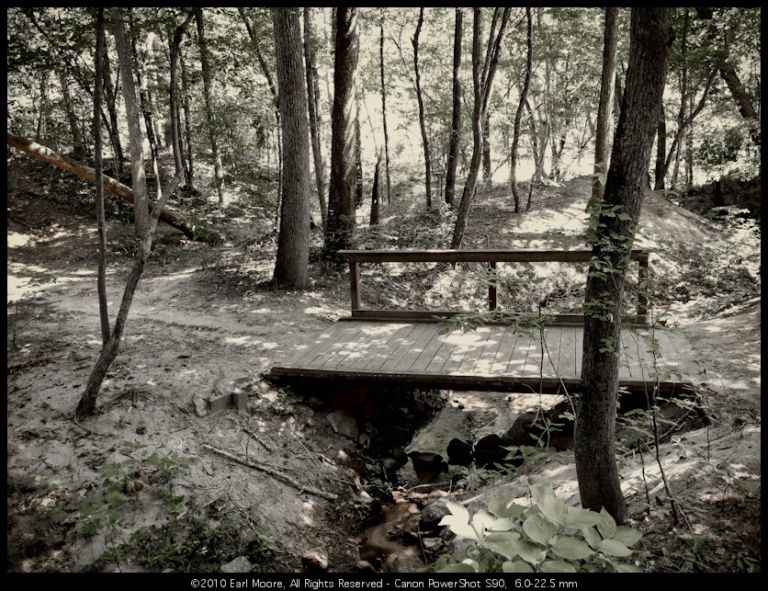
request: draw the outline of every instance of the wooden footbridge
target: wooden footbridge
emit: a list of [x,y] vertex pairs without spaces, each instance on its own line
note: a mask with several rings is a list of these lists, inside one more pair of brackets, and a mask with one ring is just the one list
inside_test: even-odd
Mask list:
[[[361,294],[361,264],[368,263],[474,262],[485,264],[494,272],[498,263],[532,263],[541,262],[586,263],[591,259],[591,251],[477,250],[421,251],[340,251],[349,260],[351,291],[351,315],[334,324],[327,330],[297,347],[285,360],[271,368],[270,377],[322,380],[348,380],[367,383],[387,382],[436,389],[506,391],[523,393],[538,392],[553,394],[577,390],[580,383],[584,316],[572,314],[550,315],[543,330],[518,328],[502,318],[489,313],[489,321],[473,331],[465,332],[455,324],[446,323],[447,318],[468,312],[363,309]],[[636,314],[623,319],[621,344],[620,386],[635,391],[653,388],[658,374],[660,391],[673,392],[687,386],[683,379],[669,377],[679,374],[676,353],[690,348],[685,338],[668,329],[654,328],[652,332],[648,324],[648,300],[643,290],[649,270],[649,255],[646,251],[632,250],[631,259],[639,264],[639,287]],[[488,307],[490,312],[497,310],[497,287],[495,281],[488,281]]]

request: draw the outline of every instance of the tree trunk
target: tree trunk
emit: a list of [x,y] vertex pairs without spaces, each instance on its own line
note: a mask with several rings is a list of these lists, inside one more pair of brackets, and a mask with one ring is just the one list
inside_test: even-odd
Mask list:
[[138,33],[135,26],[133,16],[131,15],[130,27],[131,37],[131,52],[133,63],[133,67],[138,85],[139,90],[138,101],[138,107],[143,117],[149,146],[154,159],[158,159],[158,147],[151,110],[146,77],[143,75],[141,62],[137,46],[137,39]]
[[381,153],[379,153],[377,157],[377,161],[375,166],[371,199],[371,207],[370,220],[369,224],[373,226],[379,223],[382,192],[381,181]]
[[[85,389],[75,411],[75,416],[80,418],[95,414],[98,394],[108,370],[118,353],[125,325],[135,291],[150,253],[153,233],[165,202],[175,187],[170,187],[158,204],[157,208],[150,218],[147,195],[146,179],[143,173],[144,157],[139,114],[131,64],[131,51],[127,33],[124,28],[124,19],[119,18],[116,23],[114,32],[123,81],[123,92],[128,123],[133,176],[134,214],[136,232],[137,250],[135,261],[129,276],[112,332],[102,348],[98,359],[90,375]],[[177,176],[174,185],[181,177]]]
[[720,62],[720,74],[722,78],[726,83],[738,108],[740,114],[741,114],[748,126],[750,137],[755,145],[760,147],[761,143],[761,138],[760,121],[749,95],[740,80],[732,64],[725,55]]
[[463,15],[461,7],[456,7],[453,55],[453,97],[451,131],[450,142],[446,168],[445,195],[445,201],[453,207],[454,199],[456,172],[458,157],[461,126],[461,86],[460,71],[462,55],[462,27]]
[[654,190],[664,190],[665,167],[666,153],[666,121],[664,109],[662,101],[658,117],[657,128],[657,151],[655,167],[655,175]]
[[626,507],[620,485],[615,455],[616,439],[615,431],[621,326],[621,302],[629,256],[644,196],[644,180],[647,174],[664,86],[666,65],[672,40],[671,9],[632,8],[629,62],[623,106],[615,136],[598,225],[591,237],[593,253],[587,280],[585,303],[582,374],[582,392],[576,403],[575,456],[581,502],[585,508],[598,511],[603,507],[620,523],[626,519]]
[[44,141],[46,134],[46,125],[48,110],[48,99],[47,95],[48,91],[48,72],[43,72],[40,79],[40,102],[38,123],[37,124],[35,134],[35,141],[38,142]]
[[360,120],[360,110],[359,108],[360,102],[356,92],[355,107],[355,124],[356,146],[356,163],[355,167],[356,171],[355,188],[355,204],[356,208],[362,206],[364,198],[363,176],[362,159],[361,131]]
[[[96,184],[96,173],[94,169],[83,164],[64,157],[50,149],[37,143],[7,132],[7,144],[21,151],[34,158],[55,166],[60,169],[86,181],[92,184]],[[184,220],[179,214],[170,210],[166,206],[160,215],[160,220],[181,231],[190,239],[213,243],[221,239],[217,232],[205,228],[195,221]],[[104,189],[128,203],[134,204],[134,195],[131,188],[106,175],[102,175]]]
[[492,40],[494,27],[492,27],[488,45],[490,49],[486,54],[485,62],[481,67],[481,41],[480,37],[481,21],[480,8],[473,8],[473,46],[472,53],[474,101],[472,124],[473,130],[473,151],[467,178],[458,211],[450,248],[456,249],[460,248],[465,232],[471,206],[475,194],[481,161],[482,141],[482,126],[488,104],[494,77],[501,49],[501,43],[509,18],[510,8],[494,9],[494,23],[498,18],[499,11],[503,10],[497,35]]
[[179,63],[181,72],[182,86],[182,102],[184,113],[185,130],[187,154],[185,171],[186,171],[185,183],[188,189],[192,190],[194,183],[194,168],[192,144],[193,144],[191,132],[191,112],[189,98],[190,86],[185,61],[184,53],[180,48],[179,53]]
[[105,44],[105,49],[103,57],[104,63],[103,74],[104,92],[107,103],[107,107],[110,124],[108,127],[110,138],[117,162],[115,163],[117,172],[122,174],[124,170],[124,154],[119,132],[116,103],[116,91],[112,82],[110,61],[109,60],[109,52]]
[[180,140],[181,134],[179,128],[179,120],[178,115],[179,109],[177,71],[180,49],[184,34],[195,12],[190,12],[182,23],[174,31],[170,40],[170,72],[169,95],[170,121],[172,152],[174,156],[175,172],[176,175],[183,174],[185,169],[183,163],[182,148]]
[[353,7],[336,8],[336,26],[334,60],[334,92],[332,112],[332,140],[331,169],[328,210],[328,221],[325,238],[325,256],[335,257],[337,250],[351,248],[355,222],[355,209],[354,205],[356,144],[354,100],[358,61],[359,38],[358,33],[358,9]]
[[389,138],[387,122],[386,91],[384,61],[384,8],[382,8],[382,13],[380,21],[380,69],[381,89],[382,111],[382,116],[384,140],[385,166],[386,181],[387,201],[388,206],[391,202],[391,188],[390,167],[389,144]]
[[303,64],[300,14],[298,8],[273,8],[272,12],[274,31],[276,65],[283,138],[283,181],[281,211],[274,279],[277,286],[292,289],[304,289],[307,283],[310,233],[310,182],[309,127],[307,112],[306,76]]
[[[524,79],[519,101],[515,116],[513,127],[512,143],[510,153],[510,185],[513,196],[515,213],[520,213],[520,196],[517,184],[517,173],[518,150],[521,131],[521,124],[523,111],[527,104],[527,98],[530,86],[532,67],[533,38],[532,35],[532,15],[530,7],[526,7],[527,33],[526,41],[527,45],[526,62]],[[534,128],[532,139],[536,144],[535,130]],[[531,111],[530,116],[533,122],[533,114]],[[535,152],[533,160],[537,160]],[[535,180],[532,177],[531,184]]]
[[61,88],[63,103],[69,126],[72,140],[74,158],[81,159],[86,155],[86,150],[84,146],[83,139],[74,109],[69,91],[68,82],[66,76],[62,71],[57,71]]
[[210,141],[214,165],[215,184],[217,189],[219,204],[223,204],[223,174],[221,158],[218,145],[216,125],[213,110],[213,80],[209,62],[209,56],[204,27],[203,12],[202,7],[196,7],[194,11],[197,27],[204,92],[204,100]]
[[489,190],[492,186],[492,162],[491,155],[490,132],[490,111],[486,112],[483,126],[482,145],[482,160],[483,180],[484,188]]
[[432,168],[429,150],[429,139],[427,136],[427,125],[424,116],[424,98],[421,91],[421,76],[419,72],[419,35],[421,35],[421,28],[424,24],[424,8],[419,8],[419,18],[416,22],[416,31],[413,35],[411,42],[413,46],[413,69],[416,80],[416,99],[419,104],[419,127],[421,130],[421,143],[424,148],[424,189],[427,199],[427,209],[432,209]]
[[304,51],[306,67],[306,83],[307,89],[309,121],[312,150],[314,158],[315,179],[321,216],[322,229],[325,230],[327,222],[327,213],[325,177],[325,171],[322,157],[320,131],[319,106],[319,97],[317,91],[319,87],[314,44],[311,11],[311,7],[305,7],[303,11],[304,33]]
[[104,16],[104,8],[99,6],[96,10],[95,26],[96,32],[95,65],[94,71],[95,77],[93,105],[94,109],[93,127],[94,133],[95,176],[96,188],[96,211],[98,238],[98,253],[97,286],[102,343],[106,344],[110,336],[110,332],[106,286],[106,253],[107,239],[104,206],[102,148],[101,103],[104,78],[103,71],[103,56],[105,51]]
[[421,133],[425,164],[425,185],[426,203],[427,209],[431,209],[432,205],[431,196],[431,165],[430,150],[425,120],[424,104],[422,93],[418,59],[419,43],[419,38],[423,24],[424,18],[424,10],[423,6],[420,10],[416,28],[412,41],[416,91],[419,111],[419,121]]
[[605,10],[602,67],[600,92],[595,133],[595,146],[594,177],[591,198],[587,211],[593,211],[597,206],[602,196],[605,176],[608,169],[608,156],[609,134],[616,76],[616,63],[618,32],[618,7],[606,7]]

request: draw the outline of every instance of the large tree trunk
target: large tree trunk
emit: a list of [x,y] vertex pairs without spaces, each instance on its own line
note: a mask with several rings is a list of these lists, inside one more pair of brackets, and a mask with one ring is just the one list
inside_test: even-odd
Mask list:
[[309,125],[307,115],[307,96],[303,63],[300,14],[297,8],[273,8],[272,13],[273,19],[277,75],[284,147],[282,169],[284,174],[280,221],[274,279],[277,286],[293,289],[304,289],[307,283],[310,233],[309,221],[310,215],[310,186]]
[[581,393],[576,406],[575,455],[581,503],[586,508],[598,511],[603,507],[620,523],[626,519],[626,507],[620,485],[615,455],[616,441],[615,433],[621,325],[621,303],[630,251],[644,196],[644,189],[664,87],[666,65],[672,40],[671,9],[632,8],[630,51],[623,107],[617,127],[598,225],[592,237],[593,253],[586,285]]
[[355,206],[354,202],[356,173],[355,169],[357,148],[356,144],[354,100],[358,61],[359,38],[358,33],[358,9],[353,7],[336,8],[336,25],[334,61],[334,94],[332,112],[332,140],[331,169],[327,225],[324,248],[327,256],[335,256],[337,250],[351,248],[355,224]]
[[488,50],[483,64],[481,66],[481,41],[480,37],[481,23],[481,14],[479,8],[473,8],[473,51],[472,55],[473,73],[474,104],[472,121],[473,133],[473,152],[467,177],[458,211],[450,248],[456,249],[460,248],[466,228],[472,201],[475,195],[482,154],[482,127],[490,96],[501,49],[501,43],[509,18],[510,8],[494,9],[493,23],[498,22],[500,10],[501,14],[498,32],[494,39],[494,26],[491,27],[488,44]]
[[[98,394],[108,370],[118,353],[125,325],[135,291],[150,253],[153,233],[163,206],[168,197],[174,191],[174,186],[170,187],[158,204],[157,208],[150,218],[145,174],[143,173],[144,163],[143,141],[140,124],[140,118],[133,77],[130,42],[124,24],[126,18],[118,18],[114,30],[123,83],[123,92],[128,123],[133,176],[134,214],[137,248],[134,264],[128,279],[114,327],[102,349],[75,411],[75,417],[85,417],[95,413]],[[176,182],[181,178],[177,175]]]
[[66,74],[59,70],[58,75],[61,88],[63,103],[70,130],[70,134],[72,138],[73,152],[75,158],[80,159],[86,155],[86,151],[76,115],[74,109],[69,91],[69,86]]
[[194,169],[191,128],[191,112],[189,98],[190,84],[188,78],[185,62],[184,52],[180,48],[179,53],[179,63],[181,72],[182,86],[182,103],[184,114],[186,145],[186,163],[185,170],[186,174],[185,183],[190,191],[194,185]]
[[[94,169],[83,164],[67,158],[37,143],[8,132],[7,137],[7,144],[21,151],[34,158],[55,166],[60,169],[86,181],[92,184],[96,184],[96,173]],[[160,215],[160,220],[181,231],[190,239],[208,242],[215,242],[221,239],[217,232],[207,229],[196,222],[184,220],[179,213],[174,212],[165,207]],[[131,188],[106,175],[102,175],[104,189],[128,203],[134,204],[134,195]]]
[[657,124],[657,153],[655,166],[654,185],[654,190],[664,190],[665,167],[666,153],[666,118],[662,101],[659,112]]
[[422,93],[418,59],[419,43],[419,39],[424,19],[424,8],[422,7],[419,12],[416,29],[412,41],[416,91],[419,114],[419,120],[425,163],[425,185],[426,203],[427,209],[431,209],[432,205],[431,196],[431,163],[430,150],[426,126],[423,97]]
[[601,83],[595,134],[595,146],[594,175],[591,198],[587,210],[591,211],[596,207],[602,197],[604,181],[608,168],[608,154],[609,134],[616,76],[616,62],[618,35],[618,7],[606,7],[605,12]]
[[99,6],[96,10],[95,26],[96,32],[95,65],[94,70],[95,75],[94,94],[93,100],[94,112],[93,126],[94,134],[95,173],[96,191],[96,211],[98,238],[98,253],[97,286],[102,343],[106,344],[110,336],[110,332],[106,286],[106,250],[107,242],[104,206],[102,148],[101,104],[104,78],[103,71],[103,56],[105,52],[104,15],[104,8]]
[[362,206],[364,198],[363,169],[362,166],[362,147],[361,136],[360,113],[360,103],[359,96],[356,92],[355,105],[355,124],[356,146],[356,157],[355,204],[356,208]]
[[380,71],[381,89],[382,111],[382,117],[384,140],[385,168],[386,180],[387,202],[388,206],[391,202],[391,188],[390,167],[389,144],[389,138],[387,122],[386,91],[384,60],[384,8],[382,8],[382,12],[380,20],[380,41],[379,45],[380,53]]
[[461,81],[460,72],[462,52],[462,25],[463,15],[461,7],[456,7],[455,20],[453,55],[453,94],[451,132],[449,149],[446,166],[445,199],[446,203],[453,206],[454,200],[456,172],[458,161],[459,144],[461,127]]
[[201,7],[196,7],[194,11],[196,21],[200,51],[201,68],[203,77],[204,96],[205,108],[208,126],[210,144],[211,144],[214,167],[215,182],[218,195],[219,204],[223,204],[223,172],[217,137],[216,125],[213,110],[213,80],[209,60],[207,41],[205,37],[203,11]]
[[[519,143],[521,132],[521,124],[523,111],[527,104],[527,98],[530,86],[532,66],[533,39],[532,36],[532,15],[530,7],[526,7],[527,33],[527,48],[524,80],[515,116],[513,127],[512,143],[510,151],[510,185],[513,196],[515,213],[520,213],[520,202],[521,198],[517,184],[517,167]],[[535,129],[532,132],[532,140],[537,143]],[[529,115],[533,122],[533,114],[532,111]],[[534,152],[534,160],[537,161],[537,156]],[[534,179],[532,177],[531,185]]]
[[325,174],[321,148],[319,105],[319,98],[318,93],[319,87],[315,53],[315,42],[313,38],[311,7],[305,7],[303,11],[304,33],[304,50],[306,69],[306,79],[308,102],[309,123],[312,149],[314,160],[315,178],[321,217],[322,227],[324,231],[327,223],[327,210],[326,197]]

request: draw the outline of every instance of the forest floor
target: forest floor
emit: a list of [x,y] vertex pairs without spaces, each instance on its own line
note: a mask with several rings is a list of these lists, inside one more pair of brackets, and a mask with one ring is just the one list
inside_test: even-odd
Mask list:
[[[220,211],[210,203],[177,203],[223,230],[228,240],[215,247],[184,240],[164,226],[136,293],[120,351],[101,392],[98,415],[76,424],[71,417],[101,346],[95,284],[96,245],[90,188],[36,163],[14,159],[11,169],[19,185],[8,201],[8,569],[15,571],[214,571],[238,558],[229,568],[296,572],[326,558],[332,572],[357,569],[402,570],[422,568],[437,556],[417,538],[406,539],[424,506],[449,494],[438,487],[420,490],[402,450],[448,399],[470,404],[493,393],[387,392],[369,395],[368,421],[346,426],[329,416],[349,420],[349,400],[367,396],[354,390],[312,391],[276,387],[259,377],[300,343],[348,312],[348,275],[313,261],[310,288],[302,292],[277,292],[270,283],[274,253],[270,213],[239,200]],[[705,427],[672,436],[660,449],[659,459],[683,517],[675,524],[653,454],[627,453],[621,460],[622,482],[633,526],[644,532],[637,564],[647,571],[740,571],[760,569],[760,332],[759,229],[735,215],[714,222],[677,206],[659,193],[648,194],[636,245],[652,250],[656,314],[687,335],[692,350],[678,352],[699,365],[695,381],[712,422]],[[573,248],[583,246],[584,209],[590,181],[577,178],[561,187],[536,187],[530,213],[514,215],[507,190],[499,188],[478,193],[464,247]],[[364,291],[367,303],[439,307],[442,301],[463,307],[483,301],[483,288],[460,270],[426,265],[414,268],[366,269]],[[361,208],[360,248],[442,248],[447,244],[453,218],[447,208],[427,215],[420,199],[403,191],[384,212],[379,228],[368,228]],[[500,489],[510,499],[528,496],[528,484],[548,481],[560,497],[572,503],[578,493],[572,451],[543,450],[530,459],[512,479],[495,477],[491,470],[466,471],[454,494],[475,504]],[[115,314],[131,262],[133,228],[126,213],[110,207],[108,289],[111,314]],[[535,288],[523,290],[520,275],[509,275],[509,289],[530,310],[541,296],[578,278],[567,271],[549,268]],[[240,454],[338,498],[331,501],[209,452],[203,444]],[[200,416],[194,400],[235,392],[248,393],[248,412],[227,409]],[[125,485],[138,477],[147,485],[137,497],[125,493]],[[519,395],[526,407],[538,405],[539,396]],[[322,240],[315,230],[313,260]],[[431,548],[448,548],[442,537]],[[377,425],[400,425],[396,433]]]

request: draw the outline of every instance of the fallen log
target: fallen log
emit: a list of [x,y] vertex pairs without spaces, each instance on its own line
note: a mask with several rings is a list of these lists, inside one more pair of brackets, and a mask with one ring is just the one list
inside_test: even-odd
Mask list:
[[[94,169],[83,164],[67,158],[40,144],[7,132],[7,144],[11,147],[18,149],[31,157],[52,165],[81,179],[95,185],[96,181],[96,175]],[[166,205],[160,216],[160,220],[179,230],[190,239],[211,243],[219,242],[222,238],[218,233],[203,227],[196,223],[191,223],[184,219],[177,213],[171,210]],[[106,175],[102,175],[105,190],[126,202],[133,204],[134,198],[131,188]]]

